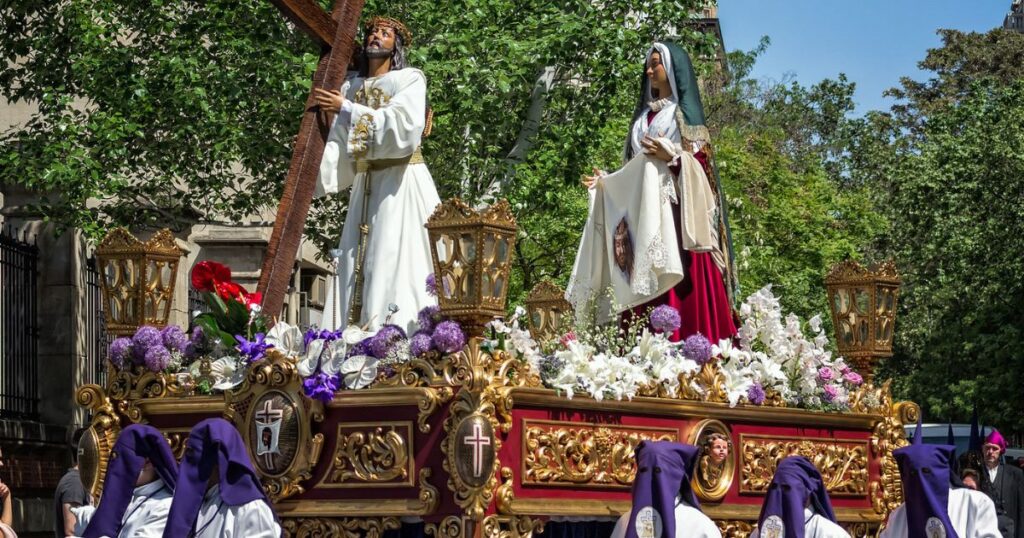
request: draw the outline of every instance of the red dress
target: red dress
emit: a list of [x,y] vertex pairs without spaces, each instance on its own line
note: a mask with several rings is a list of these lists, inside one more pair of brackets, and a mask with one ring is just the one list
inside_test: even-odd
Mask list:
[[[721,339],[733,339],[737,331],[722,275],[710,253],[683,250],[682,243],[680,206],[672,203],[677,235],[677,239],[686,277],[672,289],[644,304],[634,308],[628,313],[624,313],[624,317],[646,317],[653,308],[666,304],[680,312],[681,327],[669,337],[673,342],[682,340],[699,332],[715,344]],[[707,174],[709,172],[706,153],[702,150],[695,155]],[[679,169],[677,165],[669,167],[678,175]],[[653,114],[648,116],[648,123],[653,119]]]

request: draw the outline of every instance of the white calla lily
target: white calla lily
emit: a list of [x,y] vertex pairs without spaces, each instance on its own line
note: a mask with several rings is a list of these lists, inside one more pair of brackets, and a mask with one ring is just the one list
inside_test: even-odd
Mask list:
[[303,334],[298,328],[282,321],[276,323],[266,335],[265,341],[274,345],[275,348],[292,357],[302,354],[303,338]]
[[346,389],[361,389],[370,385],[376,377],[378,372],[378,364],[379,360],[373,357],[364,355],[356,355],[344,361],[340,366],[339,373],[343,376]]

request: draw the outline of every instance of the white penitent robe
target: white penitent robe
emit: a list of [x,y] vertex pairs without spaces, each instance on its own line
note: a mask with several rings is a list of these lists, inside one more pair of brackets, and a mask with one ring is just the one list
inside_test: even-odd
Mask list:
[[[345,328],[354,290],[357,255],[365,204],[366,222],[369,227],[363,270],[362,314],[359,323],[375,330],[387,320],[391,303],[399,308],[390,321],[411,333],[419,310],[437,301],[426,292],[426,279],[433,271],[428,238],[424,225],[440,201],[430,173],[419,157],[419,148],[426,121],[426,82],[422,71],[406,67],[378,77],[349,77],[340,89],[347,103],[334,120],[321,163],[316,195],[320,196],[352,188],[339,246],[340,256],[337,277],[329,284],[322,327]],[[363,199],[368,188],[369,199]]]
[[[712,520],[698,509],[690,506],[677,497],[674,511],[676,534],[676,538],[721,538],[721,532]],[[625,538],[631,514],[627,512],[620,517],[612,531],[611,538]]]
[[[805,527],[804,534],[805,538],[850,538],[850,534],[839,525],[805,507],[804,519],[805,521]],[[759,528],[755,528],[748,538],[759,538]]]
[[[639,152],[620,170],[602,177],[590,191],[590,209],[566,295],[579,317],[586,316],[596,306],[596,322],[606,323],[622,312],[647,302],[672,288],[684,279],[685,275],[679,244],[686,250],[705,252],[717,249],[717,237],[711,224],[716,208],[715,198],[700,163],[689,153],[676,146],[680,171],[677,177],[669,168],[668,163]],[[681,211],[681,227],[678,233],[673,215],[676,210]],[[683,236],[677,241],[677,233]]]
[[[134,489],[132,498],[127,507],[123,516],[121,529],[118,534],[118,538],[160,538],[163,534],[173,497],[173,493],[159,477],[154,481]],[[81,536],[88,525],[96,509],[91,506],[82,506],[71,509],[77,518],[75,529],[76,536]]]
[[[986,494],[966,488],[950,489],[948,500],[948,516],[959,538],[1002,538],[998,526],[995,507],[992,501]],[[886,527],[881,534],[881,538],[901,538],[908,537],[908,532],[905,504],[898,506],[890,515]]]
[[274,518],[274,513],[264,500],[255,500],[240,506],[227,506],[223,504],[219,491],[219,486],[213,486],[208,490],[196,521],[195,530],[195,538],[279,538],[281,534],[281,527]]

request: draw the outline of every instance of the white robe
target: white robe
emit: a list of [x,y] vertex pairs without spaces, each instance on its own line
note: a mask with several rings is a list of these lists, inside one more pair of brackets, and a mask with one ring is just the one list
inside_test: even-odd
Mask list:
[[[674,511],[676,532],[675,538],[721,538],[721,533],[717,526],[711,519],[698,509],[690,506],[684,502],[677,495],[676,506]],[[610,538],[625,538],[631,513],[627,512],[620,517],[613,530]]]
[[[804,534],[805,538],[850,538],[850,534],[839,525],[825,517],[812,512],[809,508],[805,508],[804,516],[805,524]],[[755,528],[748,538],[759,538],[759,528]]]
[[255,500],[240,506],[229,506],[223,505],[218,486],[215,485],[208,490],[198,516],[195,527],[197,533],[195,538],[279,538],[281,534],[281,527],[275,520],[270,506],[262,500]]
[[[606,323],[622,312],[643,304],[671,289],[685,278],[680,241],[685,250],[711,252],[717,248],[717,236],[712,225],[717,204],[707,178],[699,162],[689,153],[676,146],[680,167],[678,178],[669,170],[668,163],[639,152],[619,170],[600,178],[591,190],[589,213],[566,294],[579,319],[586,320],[592,310],[590,301],[596,301],[596,323]],[[628,275],[615,261],[615,231],[623,218],[627,221],[633,253],[632,274]],[[680,203],[682,240],[678,241],[672,203]],[[612,297],[605,292],[610,289]]]
[[343,328],[347,325],[349,305],[352,300],[365,192],[368,180],[370,192],[367,214],[369,229],[363,272],[363,304],[360,325],[369,324],[371,331],[379,328],[388,316],[390,303],[400,307],[390,320],[411,333],[419,310],[437,301],[426,292],[426,278],[434,272],[425,223],[440,201],[427,164],[403,164],[369,172],[358,172],[357,161],[375,161],[407,158],[420,146],[426,116],[426,82],[422,71],[406,67],[375,78],[350,77],[340,89],[347,103],[333,123],[321,163],[316,195],[321,196],[351,188],[348,209],[339,244],[340,257],[337,276],[329,283],[322,327]]
[[[1001,538],[994,505],[991,499],[983,493],[965,488],[950,489],[948,500],[948,516],[959,538]],[[908,536],[908,531],[905,504],[901,504],[890,515],[886,527],[881,534],[881,538],[903,538]]]
[[[163,534],[174,493],[158,477],[155,481],[135,488],[132,497],[122,517],[122,525],[117,538],[160,538]],[[97,508],[90,506],[81,506],[70,509],[77,519],[74,531],[76,536],[82,536]]]

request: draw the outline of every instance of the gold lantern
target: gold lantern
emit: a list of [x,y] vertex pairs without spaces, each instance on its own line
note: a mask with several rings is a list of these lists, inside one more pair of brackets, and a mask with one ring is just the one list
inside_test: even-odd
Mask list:
[[123,228],[116,228],[105,237],[96,250],[100,271],[107,331],[114,336],[132,335],[141,325],[162,327],[167,324],[173,299],[178,266],[183,253],[176,244],[173,234],[167,229],[160,230],[150,239],[143,243]]
[[548,280],[541,280],[530,292],[525,302],[530,330],[539,341],[547,341],[558,336],[564,331],[563,327],[571,325],[573,312],[571,304],[565,299],[565,292],[556,284]]
[[853,363],[869,382],[873,380],[875,367],[880,359],[891,357],[899,286],[901,282],[894,263],[890,261],[867,268],[852,260],[848,260],[833,267],[825,279],[829,304],[834,324],[838,349],[841,355]]
[[431,245],[438,299],[441,313],[460,322],[469,336],[481,336],[486,323],[495,317],[504,315],[512,256],[515,240],[516,224],[507,201],[503,200],[478,212],[458,198],[452,198],[439,205],[426,224]]

